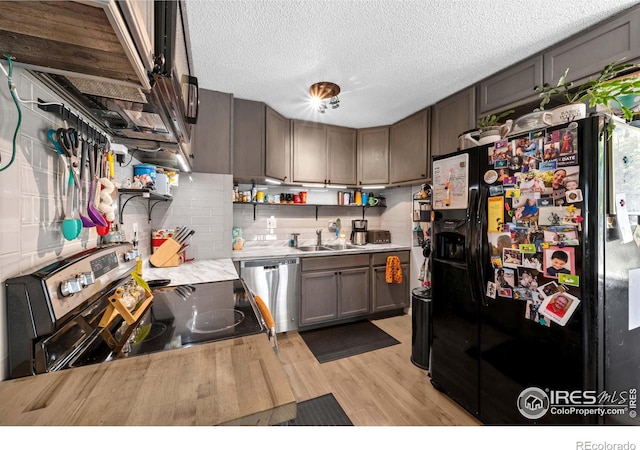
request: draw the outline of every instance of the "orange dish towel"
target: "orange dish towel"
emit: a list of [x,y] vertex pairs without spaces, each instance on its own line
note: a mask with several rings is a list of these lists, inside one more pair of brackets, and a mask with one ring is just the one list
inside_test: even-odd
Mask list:
[[254,295],[255,301],[268,329],[268,337],[273,347],[275,353],[277,354],[278,352],[277,338],[276,336],[275,323],[269,310],[266,304],[259,295]]
[[400,260],[398,256],[390,256],[387,258],[385,278],[387,283],[402,283],[403,279],[401,265]]

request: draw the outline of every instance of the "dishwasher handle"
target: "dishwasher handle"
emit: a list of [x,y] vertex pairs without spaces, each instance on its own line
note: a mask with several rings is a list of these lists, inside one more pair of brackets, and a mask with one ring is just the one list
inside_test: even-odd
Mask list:
[[260,260],[249,260],[240,262],[241,268],[262,267],[265,269],[273,269],[279,266],[284,265],[293,265],[301,263],[299,258],[284,258],[282,259]]

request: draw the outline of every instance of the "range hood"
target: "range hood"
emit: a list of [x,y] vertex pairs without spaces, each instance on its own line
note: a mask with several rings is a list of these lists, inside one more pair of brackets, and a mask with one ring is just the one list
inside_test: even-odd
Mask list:
[[190,146],[191,128],[197,121],[198,93],[197,79],[193,76],[185,4],[181,1],[94,0],[90,1],[4,1],[0,10],[0,54],[11,54],[15,64],[30,70],[71,108],[94,122],[117,143],[125,144],[139,161],[190,172],[192,155]]

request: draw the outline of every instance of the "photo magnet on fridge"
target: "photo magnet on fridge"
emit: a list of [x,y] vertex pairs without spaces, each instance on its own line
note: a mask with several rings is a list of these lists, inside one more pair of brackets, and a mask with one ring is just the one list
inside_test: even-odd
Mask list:
[[489,194],[490,196],[494,196],[503,195],[504,193],[504,187],[501,185],[498,185],[494,186],[490,186],[489,189]]
[[487,284],[486,296],[490,298],[495,299],[496,297],[496,286],[494,282],[488,281]]
[[539,323],[537,324],[543,325],[549,327],[551,322],[544,316],[539,313],[539,309],[541,304],[542,304],[542,300],[536,299],[530,300],[532,301],[527,301],[527,305],[525,311],[525,318],[533,321]]
[[559,274],[574,274],[575,262],[574,255],[575,249],[572,247],[565,247],[551,246],[544,250],[544,273],[547,278],[557,278]]
[[558,292],[546,298],[542,303],[539,310],[540,313],[560,325],[564,326],[568,321],[576,309],[581,300],[565,292]]

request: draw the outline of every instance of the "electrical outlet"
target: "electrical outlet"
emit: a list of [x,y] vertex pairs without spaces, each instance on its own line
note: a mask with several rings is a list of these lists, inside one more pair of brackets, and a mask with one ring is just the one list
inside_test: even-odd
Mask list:
[[273,229],[277,228],[276,218],[274,216],[270,216],[272,217],[267,218],[267,228],[269,229]]

